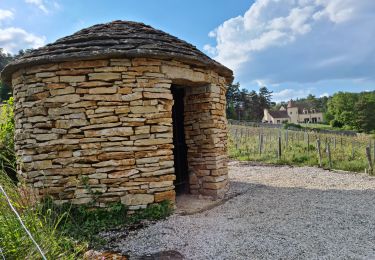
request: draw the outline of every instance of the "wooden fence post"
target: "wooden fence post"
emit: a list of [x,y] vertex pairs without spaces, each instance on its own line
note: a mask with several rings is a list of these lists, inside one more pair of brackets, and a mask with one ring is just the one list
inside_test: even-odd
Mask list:
[[281,136],[279,136],[278,139],[278,160],[280,160],[282,155],[282,147]]
[[367,146],[366,149],[366,156],[368,161],[369,167],[368,171],[370,175],[373,173],[373,166],[371,156],[371,150],[370,146]]
[[285,146],[288,147],[288,141],[289,143],[288,136],[288,129],[286,129],[285,136]]
[[307,152],[309,153],[310,142],[310,138],[308,132],[307,134]]
[[329,168],[331,171],[332,167],[331,152],[330,148],[330,144],[328,143],[327,143],[327,150],[326,150],[328,158],[329,164]]
[[259,133],[259,153],[261,156],[262,152],[263,141],[263,137],[262,133]]
[[352,159],[354,159],[355,153],[355,149],[354,144],[355,144],[353,140],[352,142],[352,154],[351,155]]
[[321,147],[321,143],[319,137],[316,142],[317,142],[317,148],[319,163],[319,167],[322,167],[322,160]]

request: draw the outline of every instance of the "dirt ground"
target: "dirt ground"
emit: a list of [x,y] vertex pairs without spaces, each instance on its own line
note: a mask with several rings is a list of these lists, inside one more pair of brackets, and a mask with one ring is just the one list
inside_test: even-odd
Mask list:
[[375,259],[375,178],[358,174],[330,172],[316,168],[306,167],[281,167],[254,165],[232,162],[230,168],[231,190],[232,197],[220,204],[210,203],[206,210],[202,210],[202,206],[192,214],[183,214],[179,211],[167,219],[140,230],[132,232],[129,236],[124,237],[117,233],[110,235],[120,237],[111,245],[112,249],[134,257],[163,252],[168,252],[166,257],[158,258],[151,257],[146,259]]

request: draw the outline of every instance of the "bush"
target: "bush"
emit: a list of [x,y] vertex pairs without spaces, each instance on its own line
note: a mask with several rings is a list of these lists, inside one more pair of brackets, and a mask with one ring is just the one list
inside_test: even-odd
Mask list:
[[335,119],[334,119],[330,121],[330,125],[333,127],[338,128],[342,128],[344,126],[343,123]]
[[301,125],[293,123],[285,123],[283,127],[285,129],[298,129],[296,130],[300,129],[304,129],[303,128]]
[[14,150],[14,121],[13,102],[13,98],[10,98],[7,102],[0,107],[0,170],[4,171],[13,181],[17,181],[15,168],[16,164],[16,158]]

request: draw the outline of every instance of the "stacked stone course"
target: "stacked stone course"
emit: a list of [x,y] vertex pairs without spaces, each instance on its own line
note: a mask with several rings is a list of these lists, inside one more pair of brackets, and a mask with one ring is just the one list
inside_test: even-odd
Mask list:
[[225,99],[226,79],[212,70],[199,68],[179,61],[144,58],[124,59],[123,58],[73,61],[38,65],[20,69],[12,74],[12,84],[15,98],[16,150],[20,160],[19,175],[42,196],[51,195],[59,203],[71,201],[76,204],[90,203],[94,200],[93,192],[99,194],[94,201],[97,206],[104,207],[109,203],[121,201],[133,210],[166,200],[175,201],[174,183],[174,168],[172,114],[173,98],[170,87],[174,84],[185,86],[185,132],[188,149],[189,181],[191,193],[222,197],[228,187],[227,173]]

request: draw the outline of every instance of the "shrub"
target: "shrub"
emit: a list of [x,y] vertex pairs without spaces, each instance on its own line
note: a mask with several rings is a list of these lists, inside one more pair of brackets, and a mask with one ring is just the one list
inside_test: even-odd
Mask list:
[[337,120],[338,119],[334,119],[330,121],[330,125],[333,127],[337,128],[341,128],[343,127],[343,123]]
[[0,107],[0,170],[4,171],[13,181],[17,181],[15,168],[16,164],[16,158],[14,150],[14,121],[13,102],[13,98],[10,98],[7,102]]
[[285,128],[283,129],[303,129],[303,127],[301,125],[293,123],[285,123],[283,127]]

